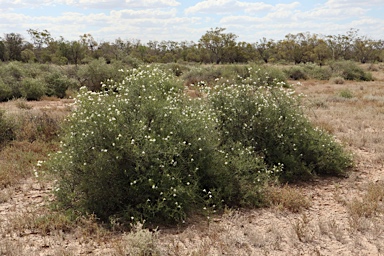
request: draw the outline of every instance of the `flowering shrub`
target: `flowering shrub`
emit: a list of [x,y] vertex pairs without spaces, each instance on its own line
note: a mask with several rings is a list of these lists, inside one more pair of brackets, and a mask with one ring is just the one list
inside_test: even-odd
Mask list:
[[276,168],[281,171],[278,175],[282,180],[291,181],[298,179],[307,179],[317,175],[344,175],[347,167],[351,165],[351,158],[331,136],[323,131],[313,127],[303,114],[300,108],[298,98],[293,96],[293,91],[282,87],[254,86],[254,82],[246,84],[222,84],[215,86],[209,97],[211,103],[219,119],[219,128],[221,132],[223,142],[227,144],[240,143],[261,155],[270,168]]
[[77,110],[70,117],[62,143],[62,151],[57,153],[51,164],[59,179],[57,194],[60,203],[66,206],[74,207],[84,212],[92,212],[104,220],[112,216],[116,218],[122,217],[126,220],[167,221],[178,221],[184,219],[187,213],[203,207],[206,193],[204,191],[216,190],[221,195],[214,199],[218,202],[233,198],[231,189],[236,185],[228,172],[225,162],[220,161],[224,154],[216,149],[221,141],[216,128],[216,119],[212,117],[211,113],[201,101],[188,99],[182,93],[182,87],[167,73],[155,68],[142,68],[129,71],[123,82],[116,84],[111,81],[98,93],[81,89],[76,101]]
[[183,221],[189,213],[201,213],[208,217],[223,205],[234,206],[254,206],[261,203],[265,181],[272,177],[283,177],[288,179],[294,176],[342,172],[348,161],[341,156],[342,152],[329,136],[313,128],[298,111],[297,102],[277,85],[286,86],[283,82],[276,82],[273,89],[263,86],[268,78],[252,81],[252,74],[239,85],[221,84],[207,91],[207,97],[192,99],[184,95],[182,83],[169,73],[158,68],[149,66],[127,71],[122,82],[109,81],[103,85],[100,92],[92,92],[82,87],[76,100],[76,109],[69,118],[62,137],[61,149],[48,163],[58,178],[56,193],[60,206],[73,208],[83,213],[94,213],[103,220],[144,221],[148,222]]

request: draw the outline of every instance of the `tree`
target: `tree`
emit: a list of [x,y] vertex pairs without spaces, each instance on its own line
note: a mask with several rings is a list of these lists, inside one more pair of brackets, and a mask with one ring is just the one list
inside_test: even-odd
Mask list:
[[1,61],[5,61],[6,57],[6,47],[3,41],[0,41],[0,59]]
[[84,45],[77,41],[71,41],[69,45],[69,54],[70,59],[69,60],[73,62],[76,65],[78,65],[82,59],[86,56],[86,48]]
[[343,59],[346,60],[350,60],[353,56],[353,52],[354,42],[357,36],[358,30],[356,29],[351,29],[345,34],[347,35],[331,35],[327,36],[328,40],[327,41],[328,47],[331,49],[332,53],[333,60]]
[[313,50],[314,52],[314,62],[320,65],[320,66],[324,64],[326,59],[329,59],[331,55],[330,49],[328,47],[326,42],[322,39],[320,39],[317,44],[314,48]]
[[375,58],[376,49],[376,45],[374,41],[365,37],[360,37],[355,40],[354,45],[354,58],[362,63],[367,63],[365,62],[373,61]]
[[264,37],[263,39],[259,40],[260,41],[255,44],[255,47],[261,59],[266,63],[268,63],[272,57],[276,54],[276,43],[272,40],[268,40]]
[[53,39],[51,36],[50,32],[47,30],[40,31],[33,29],[28,29],[27,31],[31,38],[33,46],[34,46],[33,51],[34,54],[39,62],[42,62],[42,56],[44,56],[44,61],[43,62],[52,60],[49,52],[44,52],[44,50],[49,50],[47,49],[53,41]]
[[21,53],[23,49],[24,39],[20,34],[16,33],[8,33],[10,34],[5,34],[4,39],[5,48],[6,52],[7,59],[5,60],[12,60],[21,61],[22,59]]
[[200,38],[199,43],[199,47],[204,50],[202,53],[208,57],[209,62],[218,64],[221,62],[233,62],[232,57],[234,50],[236,46],[236,41],[237,36],[232,33],[224,33],[225,28],[215,28],[208,31]]

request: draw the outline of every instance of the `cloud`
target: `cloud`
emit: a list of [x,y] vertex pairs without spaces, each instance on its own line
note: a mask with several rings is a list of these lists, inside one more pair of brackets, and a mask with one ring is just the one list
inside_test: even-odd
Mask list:
[[167,19],[175,17],[178,11],[174,8],[169,10],[164,11],[156,9],[152,9],[136,10],[128,9],[117,11],[111,11],[111,16],[116,17],[118,17],[124,19]]
[[70,6],[75,6],[85,8],[101,9],[102,8],[112,8],[110,9],[117,8],[143,8],[147,7],[156,8],[175,7],[181,4],[175,0],[127,0],[123,1],[119,0],[59,0],[56,2]]
[[202,13],[219,13],[224,14],[236,12],[242,12],[250,14],[253,14],[261,12],[281,10],[282,9],[292,9],[297,8],[300,4],[299,2],[295,2],[288,4],[277,4],[275,5],[271,4],[267,4],[263,2],[249,2],[234,0],[205,0],[200,2],[199,2],[193,6],[186,9],[185,12],[187,14]]
[[381,0],[368,0],[370,1],[362,0],[328,0],[324,5],[333,8],[343,8],[358,7],[363,8],[375,6],[381,6],[383,5],[383,1]]
[[228,13],[239,10],[243,7],[239,6],[239,2],[234,0],[205,0],[200,2],[199,2],[195,5],[184,10],[186,14],[203,13],[217,13],[215,14],[224,13]]

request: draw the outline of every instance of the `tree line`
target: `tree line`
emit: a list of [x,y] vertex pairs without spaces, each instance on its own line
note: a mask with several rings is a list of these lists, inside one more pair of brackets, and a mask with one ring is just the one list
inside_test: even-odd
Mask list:
[[253,43],[237,41],[238,35],[231,33],[227,33],[225,28],[212,28],[202,35],[198,42],[188,41],[177,42],[173,41],[151,41],[144,43],[137,39],[127,40],[117,39],[113,42],[97,42],[90,33],[81,35],[78,40],[69,41],[61,37],[55,40],[48,30],[41,30],[31,29],[27,31],[30,37],[29,42],[19,33],[9,33],[0,38],[0,60],[4,62],[9,61],[35,62],[42,63],[52,63],[60,65],[89,63],[92,59],[105,58],[108,63],[117,60],[125,62],[134,59],[147,63],[157,62],[162,63],[182,62],[213,63],[240,63],[253,62],[276,63],[315,63],[321,66],[328,61],[351,60],[363,63],[374,62],[384,62],[384,41],[371,39],[365,36],[360,36],[357,29],[351,29],[344,34],[332,35],[321,35],[308,32],[304,33],[288,34],[281,40],[276,40],[263,38]]

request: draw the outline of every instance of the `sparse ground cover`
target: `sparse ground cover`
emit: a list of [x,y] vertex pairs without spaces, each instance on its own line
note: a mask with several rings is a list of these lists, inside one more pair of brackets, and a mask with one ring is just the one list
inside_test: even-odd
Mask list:
[[[28,161],[28,165],[21,167],[23,174],[9,184],[3,184],[0,195],[0,255],[78,255],[83,254],[106,255],[285,255],[333,255],[337,253],[341,255],[379,255],[383,252],[384,236],[383,207],[384,151],[382,146],[384,113],[384,79],[383,70],[373,72],[376,81],[362,82],[346,81],[341,84],[323,81],[307,80],[293,87],[298,94],[302,92],[307,116],[317,125],[332,133],[342,143],[354,152],[356,165],[348,178],[320,178],[310,183],[271,188],[270,196],[271,207],[252,210],[236,209],[226,209],[222,215],[214,215],[209,221],[203,217],[188,221],[188,225],[177,228],[168,228],[162,227],[158,230],[147,230],[138,225],[130,232],[123,233],[117,224],[113,230],[107,229],[97,223],[92,215],[80,218],[59,212],[52,211],[49,207],[49,202],[54,200],[51,194],[51,182],[34,176],[33,171],[37,161],[46,156],[47,152],[37,152],[38,156]],[[58,117],[64,112],[70,111],[70,102],[57,101],[55,102],[13,102],[3,103],[0,107],[11,113],[19,113],[35,115],[45,112],[53,117]],[[28,152],[35,152],[36,143],[47,143],[30,139],[23,143],[23,147],[17,143],[13,145],[13,149],[24,149]],[[2,170],[5,162],[19,163],[16,153],[14,158],[7,158],[1,154]],[[10,155],[8,147],[2,154]],[[53,140],[50,145],[56,145]]]

